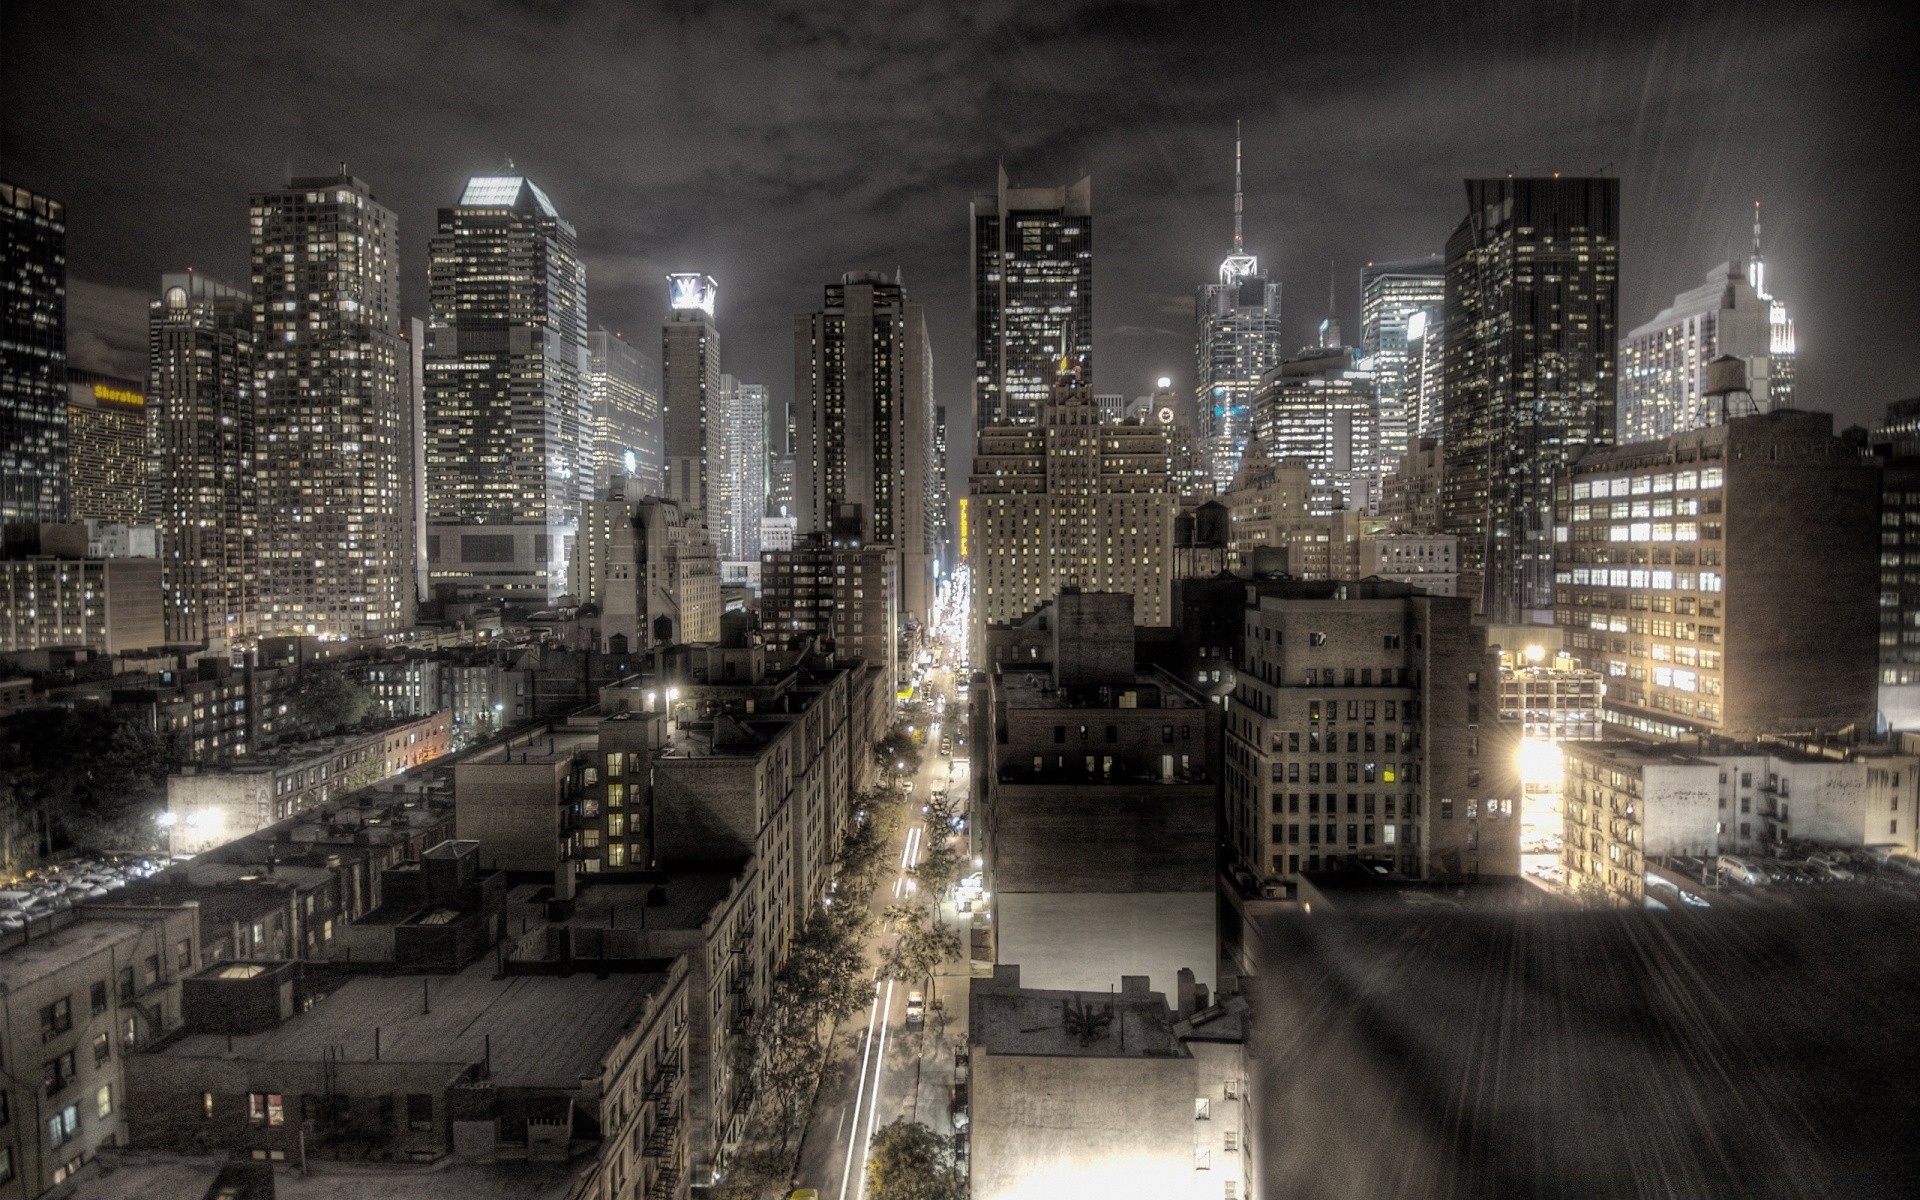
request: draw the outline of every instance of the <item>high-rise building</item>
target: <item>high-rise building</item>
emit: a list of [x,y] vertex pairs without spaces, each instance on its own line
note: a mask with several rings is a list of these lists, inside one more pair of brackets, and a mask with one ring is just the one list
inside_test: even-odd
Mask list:
[[898,556],[886,545],[834,546],[825,532],[815,531],[803,535],[790,548],[762,550],[761,558],[761,607],[764,635],[776,648],[791,649],[809,637],[831,642],[835,657],[843,661],[859,660],[885,669],[885,687],[891,693],[899,679],[899,645]]
[[937,404],[934,408],[933,453],[931,468],[931,500],[928,510],[929,544],[938,562],[937,572],[943,577],[951,573],[955,560],[951,543],[952,501],[948,472],[949,464],[949,445],[946,406]]
[[1265,374],[1281,362],[1281,287],[1259,268],[1257,257],[1245,252],[1243,240],[1243,197],[1239,130],[1236,122],[1233,251],[1220,264],[1218,282],[1201,286],[1196,293],[1196,315],[1198,320],[1196,402],[1204,448],[1211,465],[1215,493],[1223,493],[1231,486],[1248,436],[1255,395]]
[[1179,504],[1169,488],[1167,440],[1162,429],[1152,425],[1102,425],[1081,366],[1062,361],[1043,424],[989,426],[980,430],[967,510],[963,513],[963,552],[973,564],[974,653],[984,653],[984,626],[1017,622],[1068,588],[1130,595],[1136,625],[1170,625],[1174,518]]
[[609,480],[602,496],[583,505],[578,546],[570,566],[570,590],[582,603],[601,607],[600,649],[612,653],[636,653],[646,648],[686,642],[718,642],[721,612],[719,562],[700,519],[677,503],[641,494],[636,480],[617,475]]
[[68,367],[68,500],[71,519],[144,525],[148,520],[148,412],[141,382]]
[[1444,428],[1445,363],[1445,309],[1443,304],[1411,313],[1406,320],[1405,399],[1410,427],[1409,448],[1418,439],[1439,439]]
[[615,473],[638,481],[642,494],[659,494],[663,486],[660,403],[661,380],[658,362],[616,333],[599,328],[588,332],[588,388],[593,414],[593,487],[602,489]]
[[1055,365],[1064,355],[1082,364],[1091,380],[1093,330],[1091,177],[1065,187],[1015,188],[1001,167],[996,192],[974,196],[970,211],[972,307],[975,337],[974,428],[978,430],[994,424],[1036,424],[1051,392]]
[[[1410,323],[1417,314],[1438,314],[1445,306],[1445,268],[1443,256],[1437,254],[1423,259],[1391,263],[1370,263],[1361,271],[1361,335],[1358,349],[1373,371],[1379,412],[1381,456],[1389,468],[1409,451],[1410,438],[1419,436],[1418,366],[1410,362]],[[1429,317],[1421,316],[1419,324],[1422,335]]]
[[263,632],[358,636],[398,630],[408,617],[411,555],[403,544],[402,397],[397,217],[375,199],[367,184],[342,172],[336,176],[299,178],[250,198],[253,303],[260,345],[255,436]]
[[1225,842],[1234,860],[1273,880],[1356,862],[1394,869],[1413,878],[1458,879],[1520,875],[1516,728],[1502,720],[1498,704],[1498,659],[1470,618],[1469,601],[1417,594],[1408,585],[1382,582],[1310,583],[1261,582],[1249,587],[1245,618],[1248,628],[1226,731]]
[[1377,507],[1381,474],[1380,427],[1372,374],[1357,362],[1352,348],[1335,344],[1303,350],[1269,373],[1254,403],[1253,426],[1272,461],[1297,461],[1310,469],[1317,494],[1350,510],[1370,510]]
[[12,184],[0,183],[0,327],[0,522],[55,522],[67,519],[66,236],[64,204]]
[[760,555],[760,523],[765,515],[770,492],[769,459],[767,447],[768,389],[764,384],[745,383],[723,374],[721,394],[725,415],[726,463],[722,478],[728,515],[724,538],[718,548],[723,561],[756,563]]
[[[1783,303],[1761,293],[1756,281],[1764,280],[1756,205],[1753,255],[1745,266],[1731,261],[1714,266],[1701,286],[1679,294],[1671,305],[1623,338],[1619,350],[1619,440],[1623,443],[1653,440],[1747,413],[1791,406],[1794,332]],[[1723,356],[1739,357],[1746,369],[1746,394],[1738,399],[1709,394],[1708,365]]]
[[1383,482],[1380,515],[1390,519],[1401,532],[1426,533],[1437,532],[1441,527],[1441,504],[1444,457],[1438,439],[1420,436],[1411,443],[1408,452]]
[[494,175],[469,178],[455,207],[441,209],[429,259],[431,302],[425,363],[428,496],[433,587],[452,598],[490,597],[544,605],[564,591],[566,549],[593,485],[594,421],[586,375],[587,357],[585,279],[573,226],[559,215],[547,194],[524,175]]
[[1554,539],[1558,548],[1556,622],[1567,630],[1567,648],[1580,666],[1607,674],[1605,718],[1615,730],[1667,738],[1704,734],[1743,738],[1772,733],[1827,731],[1870,721],[1874,714],[1881,599],[1880,472],[1849,439],[1834,436],[1830,414],[1778,410],[1647,442],[1588,451],[1574,459],[1559,483]]
[[1883,468],[1881,522],[1879,701],[1881,715],[1894,730],[1920,730],[1920,397],[1916,397],[1888,404],[1885,419],[1872,435],[1873,449]]
[[1553,606],[1553,483],[1576,452],[1614,442],[1619,190],[1618,178],[1508,178],[1466,181],[1468,212],[1447,243],[1444,451],[1445,529],[1460,538],[1462,595],[1480,595],[1483,613],[1495,623],[1517,623]]
[[149,395],[154,414],[154,469],[166,596],[167,641],[178,644],[244,637],[256,631],[259,604],[255,447],[258,344],[251,300],[246,292],[192,272],[163,275],[159,298],[149,303]]
[[931,354],[922,306],[907,299],[903,286],[882,274],[854,271],[826,288],[823,309],[795,316],[796,510],[801,531],[825,531],[836,545],[893,545],[901,557],[899,598],[903,614],[924,621],[932,602],[931,546],[928,535],[928,505],[932,487],[933,419]]
[[668,275],[671,314],[664,325],[662,362],[663,494],[705,523],[710,537],[718,544],[728,516],[716,479],[724,472],[726,445],[720,362],[720,335],[714,320],[718,284],[709,276],[693,272]]
[[420,318],[407,318],[402,328],[401,362],[402,428],[401,449],[402,545],[410,596],[416,605],[431,596],[428,538],[426,447],[426,398],[425,365],[426,323]]

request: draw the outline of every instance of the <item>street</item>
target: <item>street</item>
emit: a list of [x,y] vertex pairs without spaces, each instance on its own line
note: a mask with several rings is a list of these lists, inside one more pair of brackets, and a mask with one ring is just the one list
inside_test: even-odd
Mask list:
[[[917,1120],[945,1137],[953,1132],[951,1115],[955,1054],[965,1052],[969,963],[964,955],[943,965],[926,995],[924,1028],[909,1031],[906,1024],[907,997],[917,984],[879,979],[863,1020],[857,1017],[836,1031],[799,1156],[798,1186],[816,1188],[824,1200],[862,1200],[865,1190],[867,1149],[874,1132],[901,1116]],[[948,788],[956,761],[963,763],[952,798],[963,803],[966,793],[963,749],[950,758],[939,755],[940,738],[965,731],[964,706],[956,697],[926,740],[923,756],[905,803],[906,820],[888,848],[892,879],[881,882],[871,901],[876,926],[866,950],[877,974],[882,948],[896,936],[878,923],[885,909],[910,894],[908,872],[922,857],[928,836],[955,836],[925,828],[921,810],[932,790]],[[927,672],[927,692],[953,697],[953,671],[939,666]],[[965,940],[968,924],[949,898],[938,906],[939,919]],[[957,847],[965,860],[968,839],[961,833]]]

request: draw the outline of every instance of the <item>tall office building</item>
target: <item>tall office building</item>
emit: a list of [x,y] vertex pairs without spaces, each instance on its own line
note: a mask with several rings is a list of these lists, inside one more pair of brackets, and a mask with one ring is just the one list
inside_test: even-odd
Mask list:
[[[1357,362],[1352,348],[1335,344],[1307,349],[1283,361],[1260,388],[1254,406],[1253,427],[1272,462],[1297,462],[1308,468],[1315,490],[1317,515],[1324,515],[1335,498],[1346,510],[1367,511],[1377,507],[1381,480],[1380,425],[1372,374]],[[1330,328],[1327,335],[1337,337],[1337,328]]]
[[343,172],[333,177],[293,178],[283,187],[257,193],[250,200],[253,304],[260,346],[255,436],[263,632],[358,636],[400,629],[407,617],[411,557],[403,543],[402,396],[397,220],[363,182]]
[[401,439],[402,555],[411,597],[416,605],[431,595],[428,537],[425,404],[426,400],[425,364],[426,324],[421,318],[407,318],[402,328],[401,363],[402,401]]
[[1244,251],[1243,232],[1244,209],[1239,130],[1236,122],[1233,252],[1221,262],[1218,282],[1201,286],[1196,295],[1196,316],[1198,321],[1196,403],[1216,494],[1226,492],[1232,484],[1249,432],[1253,400],[1265,374],[1281,362],[1281,289],[1258,264],[1258,258]]
[[1445,308],[1445,267],[1443,257],[1436,254],[1427,258],[1395,263],[1369,263],[1361,272],[1361,333],[1359,354],[1371,364],[1379,413],[1381,456],[1389,468],[1408,452],[1410,439],[1419,435],[1418,363],[1411,360],[1410,324],[1418,317],[1419,332],[1424,335],[1428,320]]
[[706,524],[709,536],[717,546],[728,516],[717,481],[724,471],[726,446],[720,363],[720,335],[714,320],[718,284],[709,276],[696,273],[669,274],[670,316],[663,328],[662,399],[664,495]]
[[1062,361],[1043,425],[992,425],[980,430],[967,510],[963,511],[962,552],[973,565],[974,654],[984,654],[985,625],[1007,625],[1031,613],[1067,588],[1129,594],[1136,625],[1170,625],[1174,519],[1179,502],[1169,489],[1167,437],[1160,426],[1149,424],[1102,425],[1081,365]]
[[923,620],[932,604],[930,546],[927,532],[933,435],[931,354],[922,306],[907,299],[903,286],[881,273],[853,272],[826,287],[823,309],[795,317],[796,498],[800,530],[827,532],[835,545],[893,545],[901,555],[900,598],[904,613]]
[[767,432],[768,416],[768,389],[764,384],[743,383],[723,373],[721,390],[726,442],[726,466],[722,473],[727,509],[727,523],[718,549],[723,560],[734,562],[758,562],[760,557],[760,523],[766,513],[770,488]]
[[588,332],[588,388],[593,414],[593,486],[599,491],[614,474],[637,480],[642,495],[660,493],[662,486],[660,395],[660,372],[658,362],[616,333],[599,328]]
[[935,405],[931,473],[931,499],[928,511],[929,543],[937,562],[936,577],[949,575],[955,563],[951,543],[951,519],[952,500],[948,472],[949,440],[945,405]]
[[12,184],[0,183],[0,348],[0,522],[59,522],[67,518],[66,239],[64,204]]
[[1406,321],[1405,400],[1410,427],[1408,447],[1410,453],[1421,439],[1439,440],[1444,428],[1445,363],[1445,303],[1411,313]]
[[1462,596],[1479,596],[1483,613],[1494,623],[1520,623],[1553,607],[1553,482],[1577,451],[1614,442],[1619,183],[1616,178],[1502,178],[1466,181],[1468,213],[1448,240],[1445,311],[1444,530],[1460,538]]
[[1064,188],[1011,188],[1004,166],[999,170],[997,193],[975,195],[970,211],[972,305],[976,352],[974,398],[976,431],[995,424],[1035,424],[1052,391],[1055,364],[1065,355],[1082,364],[1092,379],[1092,232],[1090,176]]
[[[1753,254],[1745,265],[1730,261],[1714,266],[1703,284],[1682,294],[1650,321],[1629,332],[1619,347],[1619,439],[1623,444],[1657,439],[1739,415],[1791,406],[1794,332],[1784,304],[1761,292],[1765,267],[1760,253],[1758,211],[1756,205]],[[1725,355],[1742,359],[1748,391],[1725,412],[1726,399],[1708,394],[1708,364]]]
[[68,501],[71,520],[128,524],[148,524],[148,414],[142,382],[68,368]]
[[565,591],[567,544],[576,531],[580,505],[592,496],[594,439],[591,400],[585,374],[587,356],[585,279],[573,226],[560,216],[546,193],[524,175],[473,176],[454,207],[440,210],[429,258],[431,301],[426,353],[426,460],[431,580],[436,591],[460,598],[490,597],[543,605]]
[[247,293],[193,272],[163,275],[159,298],[149,303],[149,396],[154,415],[154,468],[166,598],[167,641],[178,644],[249,636],[256,631],[258,611],[255,366],[258,349],[252,303]]

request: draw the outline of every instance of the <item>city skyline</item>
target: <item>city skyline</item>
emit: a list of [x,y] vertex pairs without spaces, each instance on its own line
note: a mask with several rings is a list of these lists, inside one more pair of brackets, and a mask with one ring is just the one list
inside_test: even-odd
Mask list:
[[[1349,279],[1365,263],[1435,253],[1458,216],[1458,179],[1503,171],[1587,173],[1610,162],[1623,188],[1621,326],[1632,329],[1745,245],[1752,200],[1767,203],[1771,289],[1790,298],[1802,330],[1801,402],[1865,424],[1884,403],[1920,389],[1920,362],[1898,352],[1869,359],[1843,350],[1853,333],[1887,344],[1920,317],[1920,301],[1867,304],[1854,277],[1902,278],[1920,251],[1894,214],[1911,168],[1874,165],[1864,129],[1899,124],[1886,57],[1903,25],[1890,6],[1809,14],[1770,9],[1706,15],[1648,11],[1655,36],[1628,42],[1595,25],[1565,51],[1536,53],[1536,16],[1482,26],[1472,45],[1413,14],[1378,43],[1378,65],[1315,51],[1270,98],[1226,108],[1182,78],[1179,65],[1204,35],[1162,11],[1134,9],[1120,23],[1073,11],[1045,18],[931,17],[897,33],[857,27],[825,75],[884,60],[962,120],[914,104],[871,126],[842,123],[792,45],[765,44],[770,85],[792,104],[780,121],[726,110],[696,68],[739,21],[725,11],[697,19],[666,40],[686,62],[649,62],[661,86],[621,103],[683,117],[620,133],[648,168],[611,168],[595,91],[554,87],[526,100],[545,119],[565,109],[576,131],[558,140],[534,133],[530,116],[482,108],[480,118],[406,83],[405,50],[436,29],[393,30],[382,55],[351,54],[342,22],[250,30],[267,62],[299,40],[333,63],[366,105],[294,86],[246,129],[215,119],[227,73],[212,93],[163,87],[136,16],[83,46],[70,41],[88,21],[23,13],[19,40],[37,47],[7,73],[5,135],[8,177],[69,205],[75,364],[108,371],[138,366],[151,279],[189,264],[218,278],[241,277],[245,252],[227,233],[254,188],[346,161],[401,217],[403,315],[426,315],[425,232],[450,191],[512,154],[576,218],[597,323],[640,339],[661,315],[658,277],[675,269],[708,271],[726,288],[731,374],[772,381],[774,402],[786,401],[785,327],[826,277],[898,267],[928,306],[942,404],[968,396],[965,197],[990,186],[999,160],[1016,183],[1045,185],[1097,175],[1103,216],[1095,335],[1096,389],[1142,395],[1162,373],[1191,388],[1191,287],[1214,272],[1231,185],[1232,120],[1245,120],[1249,246],[1277,280],[1317,292],[1330,258]],[[585,11],[521,29],[525,16],[499,19],[589,66],[646,18]],[[69,121],[55,113],[80,108],[63,64],[83,53],[119,82]],[[1020,63],[1068,41],[1105,48],[1039,84]],[[1852,171],[1851,203],[1826,214],[1816,183],[1844,161]],[[1108,61],[1124,59],[1162,86],[1114,99]],[[114,191],[155,152],[171,164],[129,205]],[[1736,64],[1790,52],[1803,66],[1789,79],[1760,80]],[[189,6],[168,16],[189,68],[203,18]],[[1309,344],[1317,304],[1289,311],[1282,344]],[[1284,16],[1251,12],[1237,21],[1243,41],[1268,39]],[[1472,66],[1482,98],[1457,100],[1454,73]],[[1597,54],[1592,85],[1555,68]],[[1357,298],[1343,287],[1341,318],[1358,329]],[[858,186],[821,185],[857,160]],[[1448,55],[1416,51],[1433,37]]]

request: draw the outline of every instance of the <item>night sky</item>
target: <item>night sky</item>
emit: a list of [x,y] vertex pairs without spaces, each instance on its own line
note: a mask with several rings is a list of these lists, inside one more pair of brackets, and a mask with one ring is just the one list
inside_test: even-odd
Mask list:
[[668,270],[706,270],[718,278],[725,369],[791,395],[791,314],[818,306],[823,285],[848,269],[903,269],[910,295],[929,306],[940,399],[957,421],[970,405],[966,203],[1004,161],[1016,183],[1055,184],[1093,173],[1097,390],[1141,395],[1161,372],[1192,386],[1193,294],[1230,248],[1233,119],[1246,122],[1248,247],[1284,282],[1287,341],[1303,345],[1325,312],[1330,263],[1350,341],[1357,333],[1356,275],[1363,262],[1437,252],[1464,210],[1464,176],[1609,170],[1623,178],[1621,332],[1648,318],[1725,256],[1745,254],[1752,200],[1764,199],[1770,282],[1798,322],[1801,404],[1866,423],[1890,400],[1920,393],[1920,110],[1912,67],[1920,26],[1897,5],[1587,4],[1162,4],[637,3],[125,4],[8,0],[0,46],[0,176],[68,202],[72,351],[77,364],[140,373],[145,360],[144,307],[162,272],[187,266],[244,285],[248,191],[345,163],[400,215],[405,311],[425,316],[427,238],[469,174],[497,170],[509,154],[577,227],[588,268],[589,317],[657,352]]

